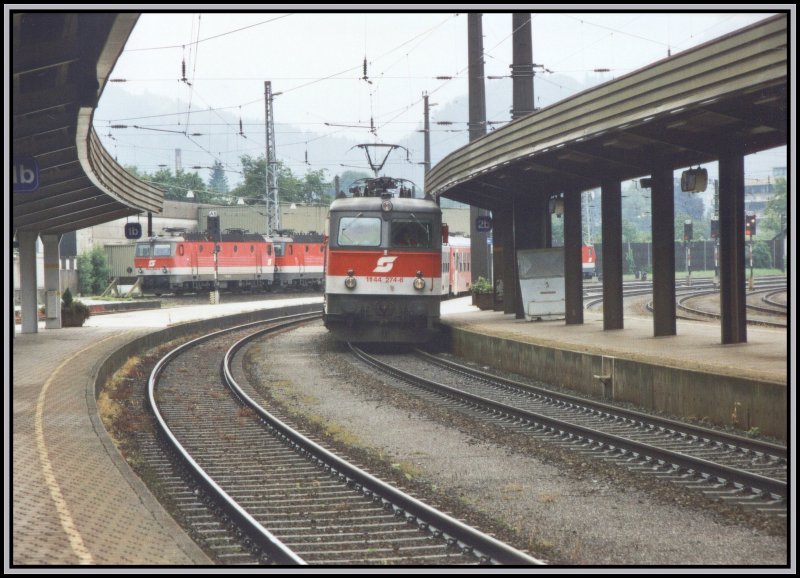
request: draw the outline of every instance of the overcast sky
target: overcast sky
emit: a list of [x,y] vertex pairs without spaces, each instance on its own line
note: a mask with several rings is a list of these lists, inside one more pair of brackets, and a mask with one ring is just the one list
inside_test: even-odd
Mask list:
[[[467,15],[463,13],[260,13],[146,13],[141,16],[111,77],[125,82],[109,82],[105,92],[149,93],[183,101],[182,112],[214,108],[264,122],[264,80],[272,81],[275,122],[292,124],[305,131],[345,137],[359,143],[375,139],[369,130],[373,118],[378,141],[394,143],[418,128],[423,115],[421,94],[426,90],[439,106],[432,109],[432,117],[450,101],[467,94]],[[705,13],[533,13],[533,60],[537,65],[536,85],[567,76],[582,84],[610,80],[770,16],[771,12]],[[511,13],[487,13],[483,19],[486,76],[508,76],[511,59]],[[150,126],[183,131],[189,115],[146,120]],[[487,110],[488,120],[507,121],[510,98],[500,110]],[[575,91],[556,81],[559,96],[567,98]],[[486,80],[487,95],[501,87],[500,81]],[[102,101],[95,118],[109,120],[103,116]],[[777,152],[776,163],[781,165],[785,152]],[[237,133],[238,125],[219,128]],[[256,137],[263,140],[263,128]],[[366,80],[363,66],[367,60]]]

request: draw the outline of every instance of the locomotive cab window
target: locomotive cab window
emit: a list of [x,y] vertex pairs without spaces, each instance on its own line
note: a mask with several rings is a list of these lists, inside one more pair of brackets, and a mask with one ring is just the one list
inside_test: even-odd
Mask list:
[[404,247],[431,248],[433,245],[433,223],[429,220],[416,218],[412,216],[411,218],[395,219],[391,221],[391,245],[394,247]]
[[135,257],[151,257],[151,245],[148,243],[137,243],[135,251]]
[[380,218],[358,216],[354,217],[340,217],[336,241],[339,246],[363,246],[376,247],[381,245],[381,225],[382,221]]
[[155,244],[153,247],[153,256],[158,257],[171,256],[172,252],[171,251],[171,244]]

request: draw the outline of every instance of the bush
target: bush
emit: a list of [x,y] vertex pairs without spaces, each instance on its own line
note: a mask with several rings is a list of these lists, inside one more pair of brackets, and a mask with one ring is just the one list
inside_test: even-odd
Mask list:
[[471,291],[476,294],[484,294],[493,293],[494,289],[492,283],[487,279],[481,276],[473,283],[471,287]]
[[82,326],[87,318],[89,318],[91,314],[88,306],[82,302],[74,300],[70,291],[67,287],[62,296],[61,314],[62,322],[62,326]]
[[[773,266],[771,253],[768,245],[762,241],[754,243],[753,252],[753,266],[756,268],[770,268]],[[748,249],[748,255],[749,253],[749,247]]]

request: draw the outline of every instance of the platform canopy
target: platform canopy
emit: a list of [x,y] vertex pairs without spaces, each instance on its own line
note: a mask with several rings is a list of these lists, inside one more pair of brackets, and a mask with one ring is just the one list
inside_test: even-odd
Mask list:
[[788,120],[788,14],[780,14],[576,95],[514,121],[448,155],[426,175],[426,193],[446,197],[489,210],[509,206],[514,194],[534,193],[547,194],[596,188],[609,179],[624,180],[650,175],[656,167],[681,168],[717,160],[727,153],[749,154],[787,144]]
[[131,176],[105,150],[92,127],[92,117],[102,90],[139,16],[135,13],[12,11],[11,52],[13,86],[11,97],[12,149],[14,173],[13,230],[54,234],[68,232],[143,212],[161,213],[163,191]]

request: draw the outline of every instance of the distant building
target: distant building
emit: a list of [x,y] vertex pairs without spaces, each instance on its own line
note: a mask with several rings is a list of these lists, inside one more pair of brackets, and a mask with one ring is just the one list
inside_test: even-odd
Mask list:
[[765,180],[763,179],[745,179],[745,211],[749,213],[754,212],[758,219],[763,215],[767,204],[774,194],[774,187],[773,180],[771,177]]

